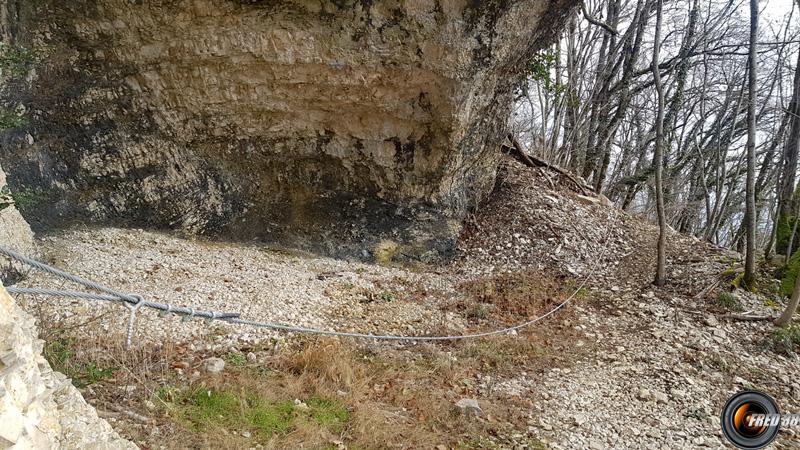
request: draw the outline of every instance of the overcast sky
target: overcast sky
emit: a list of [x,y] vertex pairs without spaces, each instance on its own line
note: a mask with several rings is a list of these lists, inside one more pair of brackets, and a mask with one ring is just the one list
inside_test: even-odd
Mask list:
[[[791,11],[793,0],[761,0],[760,3],[762,14],[767,18],[775,20],[779,20],[783,16],[787,15]],[[748,7],[747,2],[743,6]]]

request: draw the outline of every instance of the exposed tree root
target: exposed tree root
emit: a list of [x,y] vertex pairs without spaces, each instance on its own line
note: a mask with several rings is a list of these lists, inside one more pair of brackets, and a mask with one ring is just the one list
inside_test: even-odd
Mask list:
[[528,167],[533,167],[546,168],[555,172],[565,177],[577,187],[583,195],[588,195],[594,190],[579,181],[567,171],[553,164],[547,162],[527,153],[522,146],[514,136],[509,134],[507,138],[511,145],[502,144],[501,149],[506,153],[510,154],[519,162]]

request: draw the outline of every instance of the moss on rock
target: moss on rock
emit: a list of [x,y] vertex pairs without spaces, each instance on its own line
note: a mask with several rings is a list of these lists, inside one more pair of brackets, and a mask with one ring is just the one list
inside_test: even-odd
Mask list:
[[792,255],[787,265],[782,270],[780,289],[780,294],[787,296],[791,295],[793,291],[797,275],[800,268],[800,250]]

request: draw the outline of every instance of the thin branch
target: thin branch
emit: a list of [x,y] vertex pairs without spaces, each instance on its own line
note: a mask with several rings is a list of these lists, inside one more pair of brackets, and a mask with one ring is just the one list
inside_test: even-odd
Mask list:
[[619,35],[618,31],[609,25],[595,18],[591,15],[587,9],[584,1],[581,1],[580,4],[582,13],[585,19],[590,23],[603,29],[607,32],[613,35]]

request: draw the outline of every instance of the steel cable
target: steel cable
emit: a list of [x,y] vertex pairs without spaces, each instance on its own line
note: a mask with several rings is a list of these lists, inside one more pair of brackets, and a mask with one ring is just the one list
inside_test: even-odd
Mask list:
[[324,336],[396,341],[450,341],[480,338],[509,333],[528,327],[551,316],[572,301],[585,286],[600,266],[609,246],[615,224],[613,220],[606,229],[607,234],[604,245],[593,266],[572,294],[563,301],[544,314],[516,325],[490,331],[456,335],[418,336],[383,334],[374,334],[329,330],[270,322],[263,322],[239,318],[239,313],[219,313],[211,311],[200,311],[187,307],[181,307],[145,300],[140,295],[123,293],[50,266],[41,262],[28,258],[1,246],[0,253],[8,257],[45,272],[107,294],[103,295],[81,292],[36,288],[6,288],[8,292],[23,295],[37,295],[63,297],[90,300],[118,302],[123,301],[130,311],[127,327],[127,342],[130,347],[134,321],[138,307],[149,307],[168,313],[180,314],[186,317],[201,317],[211,320],[219,320],[228,323],[268,329],[279,332],[312,334]]

